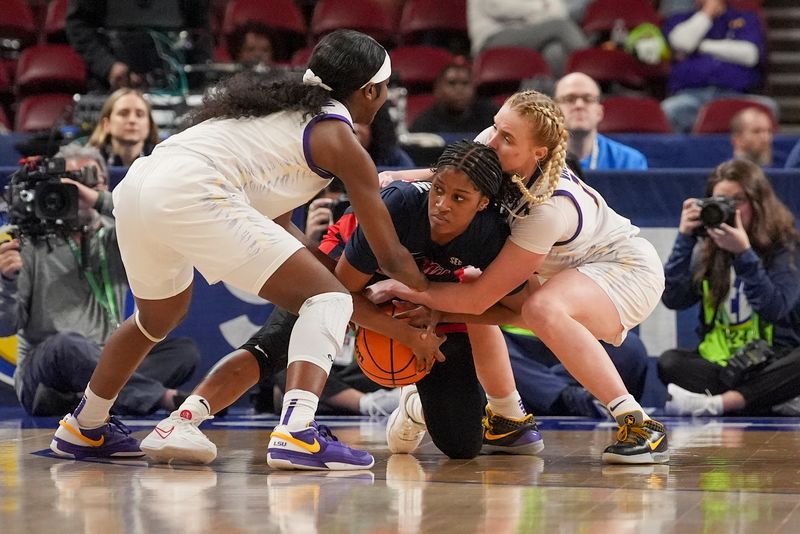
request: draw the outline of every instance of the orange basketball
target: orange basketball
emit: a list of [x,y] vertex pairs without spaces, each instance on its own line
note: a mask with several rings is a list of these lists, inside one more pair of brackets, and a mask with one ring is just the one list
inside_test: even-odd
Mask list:
[[[355,350],[355,357],[363,373],[374,382],[387,387],[394,387],[412,384],[422,379],[427,373],[423,371],[417,372],[416,367],[416,359],[411,349],[399,342],[379,333],[360,327],[356,337]],[[382,309],[389,314],[394,314],[395,308],[393,304],[388,304]]]

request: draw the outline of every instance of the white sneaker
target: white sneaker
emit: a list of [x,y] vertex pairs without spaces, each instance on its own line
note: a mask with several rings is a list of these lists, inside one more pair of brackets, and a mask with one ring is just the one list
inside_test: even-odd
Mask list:
[[665,414],[670,415],[713,416],[722,415],[723,409],[720,396],[713,396],[709,393],[703,394],[691,392],[673,383],[667,385],[668,399],[665,406]]
[[204,420],[214,418],[211,416],[194,421],[182,418],[177,410],[172,412],[170,416],[158,423],[152,432],[141,441],[140,450],[157,462],[166,463],[176,461],[197,464],[208,464],[216,458],[217,452],[216,446],[199,430],[198,425]]
[[380,417],[387,417],[399,406],[400,394],[400,388],[394,388],[392,389],[381,389],[368,393],[364,394],[359,403],[360,412],[365,415],[375,418]]
[[418,393],[415,385],[401,387],[399,407],[393,411],[387,422],[386,437],[389,450],[393,453],[407,454],[412,452],[418,447],[426,432],[426,425],[413,419],[407,410],[408,402],[418,402]]

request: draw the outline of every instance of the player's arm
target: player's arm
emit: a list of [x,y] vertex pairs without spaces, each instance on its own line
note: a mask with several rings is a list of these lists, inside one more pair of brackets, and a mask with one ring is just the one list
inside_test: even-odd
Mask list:
[[427,291],[421,292],[415,291],[402,284],[392,281],[381,282],[373,289],[373,293],[381,295],[385,298],[392,296],[445,312],[481,315],[531,277],[546,258],[546,254],[533,253],[507,240],[497,258],[488,266],[483,274],[469,284],[431,283]]
[[422,290],[427,287],[428,281],[419,270],[410,253],[400,243],[385,205],[380,199],[376,167],[347,124],[337,120],[325,120],[314,126],[310,136],[310,143],[312,159],[316,165],[340,178],[345,185],[352,206],[361,227],[384,273],[401,281],[415,290]]
[[394,318],[380,310],[377,306],[363,296],[362,292],[372,275],[364,273],[353,267],[343,253],[336,266],[335,274],[338,279],[351,293],[354,304],[353,321],[360,326],[387,336],[400,342],[412,349],[415,355],[425,358],[417,358],[418,370],[424,368],[427,362],[432,362],[434,358],[440,361],[444,361],[444,357],[438,348],[445,339],[434,335],[428,335],[425,330],[412,327],[405,322]]
[[310,242],[305,234],[292,222],[291,217],[292,213],[288,212],[275,218],[274,221],[288,231],[291,235],[297,239],[328,269],[333,272],[336,264],[335,260],[319,250],[318,246]]

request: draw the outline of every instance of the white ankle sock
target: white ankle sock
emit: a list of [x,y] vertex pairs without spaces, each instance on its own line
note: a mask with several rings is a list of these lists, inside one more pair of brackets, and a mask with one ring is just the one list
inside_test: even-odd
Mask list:
[[488,403],[491,409],[495,414],[514,419],[521,419],[527,415],[522,403],[521,398],[516,388],[512,393],[504,397],[494,397],[487,395]]
[[105,399],[92,392],[87,383],[83,398],[73,414],[77,421],[80,428],[91,429],[97,428],[103,425],[108,418],[110,410],[114,403],[117,397],[110,399]]
[[297,431],[305,428],[313,421],[318,406],[319,398],[314,394],[304,390],[294,389],[286,392],[284,397],[280,424],[287,426],[289,431]]
[[177,409],[181,418],[189,420],[196,424],[198,424],[211,415],[211,407],[207,400],[201,396],[193,394],[192,393]]
[[616,420],[618,416],[627,413],[637,411],[641,412],[644,420],[649,420],[650,418],[644,411],[640,405],[630,393],[616,398],[608,403],[607,407],[612,416]]

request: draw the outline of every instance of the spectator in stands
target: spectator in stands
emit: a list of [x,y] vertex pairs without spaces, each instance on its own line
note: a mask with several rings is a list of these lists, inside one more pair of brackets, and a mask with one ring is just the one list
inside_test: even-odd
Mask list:
[[[608,413],[604,406],[573,378],[556,357],[531,331],[507,326],[502,328],[511,361],[511,365],[519,393],[527,410],[538,415],[561,415],[591,417],[606,417]],[[637,335],[631,331],[619,347],[607,343],[601,342],[619,373],[627,389],[637,401],[641,400],[644,391],[645,379],[649,357],[645,347]]]
[[750,107],[742,110],[735,114],[730,123],[731,137],[734,158],[747,159],[763,167],[771,166],[773,162],[773,124],[771,116],[760,108]]
[[233,60],[246,66],[251,67],[258,66],[269,67],[274,65],[275,59],[272,34],[267,26],[257,21],[250,21],[236,28],[228,38],[228,50]]
[[[17,369],[14,377],[17,396],[27,412],[33,415],[60,415],[76,407],[99,359],[102,345],[124,318],[128,283],[117,243],[111,194],[106,191],[107,175],[105,162],[96,148],[70,145],[61,148],[57,156],[65,158],[68,170],[79,170],[88,166],[96,169],[96,181],[88,172],[83,172],[83,183],[64,179],[78,187],[80,203],[79,218],[85,229],[71,233],[67,238],[57,237],[45,240],[26,240],[21,248],[17,239],[0,244],[0,336],[18,335]],[[200,357],[194,342],[187,338],[170,338],[156,345],[120,394],[113,411],[121,414],[144,415],[160,409],[173,410],[186,397],[176,389],[190,378]]]
[[[685,309],[700,302],[700,344],[695,350],[675,349],[662,354],[659,361],[659,375],[668,386],[667,414],[720,415],[733,412],[758,414],[800,395],[800,234],[795,228],[794,216],[778,198],[760,167],[750,161],[732,160],[718,165],[707,181],[705,196],[727,196],[736,202],[735,223],[706,228],[701,220],[701,210],[696,198],[684,200],[679,226],[679,233],[665,268],[666,286],[662,300],[669,309]],[[731,370],[743,369],[732,357],[735,351],[756,340],[765,340],[776,354],[766,364],[740,376],[729,374]]]
[[554,76],[561,76],[564,72],[568,56],[574,51],[588,47],[588,41],[579,26],[570,19],[563,0],[467,0],[467,21],[473,56],[477,56],[482,50],[500,47],[519,46],[533,49],[542,53]]
[[557,82],[555,90],[555,99],[564,115],[569,134],[568,151],[578,159],[583,169],[588,170],[621,169],[648,169],[646,157],[640,152],[621,143],[612,140],[598,133],[598,127],[603,117],[603,107],[600,101],[601,96],[599,85],[590,77],[583,73],[575,72],[565,76]]
[[414,163],[410,156],[399,146],[395,125],[390,115],[388,105],[383,105],[375,116],[371,125],[360,123],[354,123],[355,131],[360,143],[367,151],[377,167],[413,167]]
[[471,69],[469,65],[462,57],[455,62],[443,68],[436,78],[433,89],[434,101],[431,107],[421,112],[410,127],[410,132],[451,132],[458,133],[479,132],[483,130],[486,124],[492,124],[495,113],[499,110],[499,106],[484,98],[476,98]]
[[699,10],[671,16],[664,25],[664,32],[673,51],[673,63],[668,84],[672,96],[662,101],[662,107],[677,133],[689,133],[701,107],[714,99],[731,96],[752,98],[768,106],[777,117],[777,104],[767,97],[745,94],[757,89],[762,81],[760,67],[764,55],[765,37],[757,14],[728,6],[726,0],[698,0]]
[[[162,0],[156,1],[102,0],[70,0],[66,20],[66,31],[69,42],[85,60],[93,88],[99,90],[116,89],[120,87],[164,87],[168,81],[165,71],[168,64],[164,59],[165,54],[182,63],[203,63],[209,61],[212,55],[209,0]],[[188,40],[181,34],[184,30],[188,31]]]
[[798,141],[792,149],[789,154],[786,161],[785,166],[786,169],[796,169],[800,168],[800,141]]
[[137,157],[148,156],[159,141],[159,130],[153,119],[151,106],[139,90],[128,88],[120,88],[110,95],[103,105],[99,120],[89,139],[88,144],[98,148],[109,166],[130,166]]

